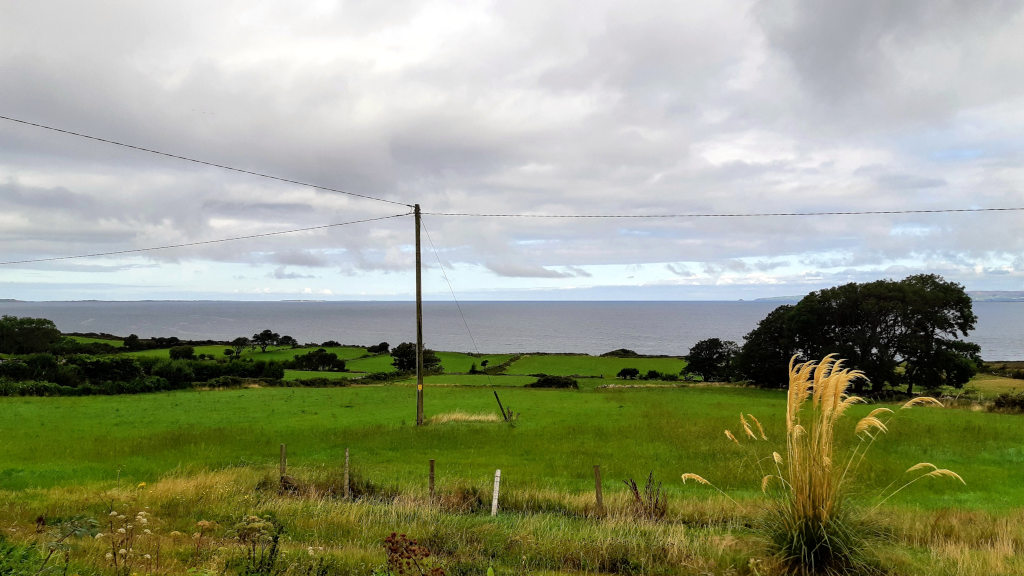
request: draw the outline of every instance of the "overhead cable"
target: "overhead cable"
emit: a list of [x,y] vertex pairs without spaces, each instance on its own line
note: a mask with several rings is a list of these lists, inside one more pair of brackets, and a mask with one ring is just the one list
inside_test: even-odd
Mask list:
[[964,213],[1018,211],[1024,211],[1024,207],[1008,207],[1004,208],[920,209],[890,210],[789,212],[740,213],[687,213],[665,214],[526,214],[504,213],[467,213],[445,212],[423,212],[423,215],[454,217],[504,218],[572,219],[674,219],[697,218],[738,218],[761,217],[784,217],[850,215],[921,214],[946,213]]
[[0,119],[87,139],[181,160],[268,179],[309,187],[359,198],[392,204],[411,207],[412,205],[400,202],[372,196],[304,182],[229,166],[134,145],[41,124],[1,115]]
[[228,238],[143,248],[77,255],[42,258],[0,262],[0,265],[24,264],[86,258],[129,254],[167,249],[197,246],[274,236],[325,229],[349,225],[396,218],[410,215],[412,213],[402,213],[393,215],[303,228],[248,235]]

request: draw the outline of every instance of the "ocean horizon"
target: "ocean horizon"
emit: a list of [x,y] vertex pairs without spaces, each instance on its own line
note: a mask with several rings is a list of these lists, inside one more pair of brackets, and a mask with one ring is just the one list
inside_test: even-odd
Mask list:
[[[772,299],[728,301],[452,301],[424,300],[424,344],[436,350],[489,353],[531,352],[599,354],[626,347],[641,354],[681,356],[697,341],[713,337],[740,342],[771,310],[788,301]],[[141,337],[174,336],[186,340],[229,340],[268,329],[291,336],[304,344],[332,340],[351,345],[370,345],[385,341],[392,345],[415,339],[415,303],[411,301],[335,301],[311,300],[247,301],[216,300],[60,301],[0,300],[0,314],[48,318],[63,332],[102,333],[124,336],[135,334]],[[986,360],[1024,360],[1024,303],[1017,301],[980,301],[973,304],[979,322],[966,340],[978,343]]]

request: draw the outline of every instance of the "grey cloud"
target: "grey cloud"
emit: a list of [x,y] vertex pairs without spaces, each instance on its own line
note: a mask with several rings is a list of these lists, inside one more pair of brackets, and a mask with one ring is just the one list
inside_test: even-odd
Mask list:
[[506,277],[529,278],[565,278],[575,276],[573,273],[553,270],[544,267],[527,264],[515,263],[504,263],[486,262],[485,267],[499,276]]
[[854,175],[861,175],[871,178],[883,189],[912,189],[935,188],[945,186],[949,183],[945,179],[891,171],[884,167],[875,165],[861,167],[854,171]]
[[312,275],[301,274],[293,272],[287,272],[285,266],[279,266],[270,274],[268,274],[268,277],[276,279],[305,279],[316,278],[316,276]]
[[686,278],[690,278],[695,276],[695,273],[689,270],[686,266],[670,263],[665,265],[668,270],[672,273],[678,276]]
[[274,252],[267,260],[270,262],[287,266],[322,267],[330,266],[330,260],[319,253],[310,251],[294,250],[295,251]]

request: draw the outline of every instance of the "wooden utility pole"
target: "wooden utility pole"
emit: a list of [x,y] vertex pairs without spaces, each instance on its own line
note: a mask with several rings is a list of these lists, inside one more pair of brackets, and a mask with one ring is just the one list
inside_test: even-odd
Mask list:
[[421,220],[420,204],[414,204],[415,233],[416,288],[416,370],[417,392],[417,403],[416,426],[424,425],[423,377],[423,325],[422,302],[421,257],[421,242],[420,238]]

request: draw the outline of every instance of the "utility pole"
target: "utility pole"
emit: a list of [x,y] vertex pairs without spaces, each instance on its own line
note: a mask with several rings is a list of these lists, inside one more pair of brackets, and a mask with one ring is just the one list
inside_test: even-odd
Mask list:
[[423,426],[424,416],[423,385],[423,325],[422,302],[421,257],[421,242],[420,238],[421,220],[420,204],[414,204],[415,233],[416,286],[416,332],[417,336],[416,345],[416,370],[417,392],[417,403],[416,426]]

